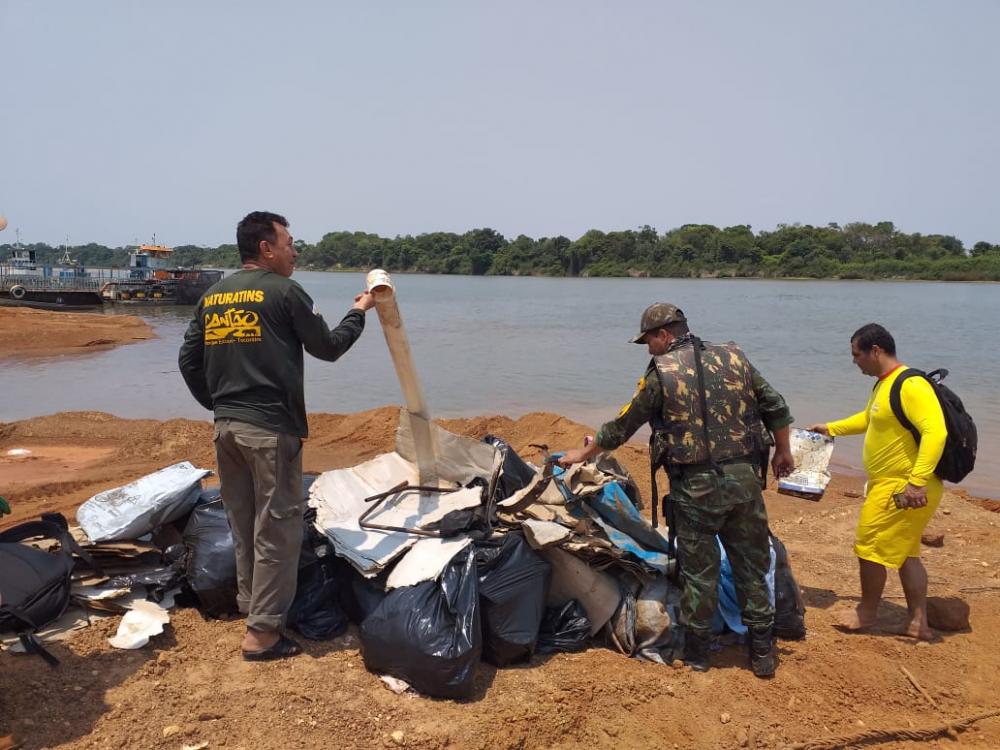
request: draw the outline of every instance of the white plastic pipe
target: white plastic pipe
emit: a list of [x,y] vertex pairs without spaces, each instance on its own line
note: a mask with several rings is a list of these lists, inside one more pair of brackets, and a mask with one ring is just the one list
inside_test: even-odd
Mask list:
[[381,269],[375,269],[367,274],[366,283],[367,290],[375,297],[376,309],[397,375],[406,404],[415,445],[420,485],[438,486],[438,476],[436,464],[436,449],[431,428],[431,419],[416,372],[410,347],[399,311],[393,282],[389,274]]

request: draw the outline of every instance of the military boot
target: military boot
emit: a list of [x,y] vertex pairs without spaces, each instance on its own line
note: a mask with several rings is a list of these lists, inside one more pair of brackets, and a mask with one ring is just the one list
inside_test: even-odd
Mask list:
[[774,676],[777,666],[777,651],[775,646],[772,627],[756,626],[749,628],[749,647],[751,668],[755,676],[762,678],[769,678]]
[[700,636],[690,631],[685,632],[684,647],[684,663],[695,671],[704,672],[710,668],[709,653],[710,639],[706,636]]

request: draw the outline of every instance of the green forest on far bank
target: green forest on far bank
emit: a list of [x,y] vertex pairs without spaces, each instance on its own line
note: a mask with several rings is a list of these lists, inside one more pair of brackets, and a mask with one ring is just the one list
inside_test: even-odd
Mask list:
[[[385,238],[373,233],[339,231],[328,233],[314,245],[297,240],[299,268],[311,270],[367,270],[378,266],[389,271],[440,274],[575,276],[724,277],[877,279],[888,278],[951,280],[1000,280],[1000,245],[982,241],[967,249],[955,236],[899,232],[891,222],[817,226],[790,224],[754,233],[748,224],[720,228],[705,224],[688,224],[661,234],[647,225],[640,229],[608,232],[593,229],[574,241],[562,236],[533,239],[522,234],[511,240],[490,228],[473,229],[463,234],[441,232]],[[177,266],[227,268],[240,266],[235,244],[214,247],[176,246],[173,257]],[[88,267],[121,267],[127,265],[129,248],[110,248],[93,244],[69,247],[71,258]],[[57,264],[65,249],[43,244],[23,244],[24,248],[35,250],[39,264]],[[0,262],[9,259],[13,245],[0,245]]]

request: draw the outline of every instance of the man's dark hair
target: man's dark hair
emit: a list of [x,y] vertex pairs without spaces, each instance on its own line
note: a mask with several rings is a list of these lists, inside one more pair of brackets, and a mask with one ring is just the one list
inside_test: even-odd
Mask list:
[[248,214],[239,222],[237,229],[237,244],[240,256],[240,260],[244,263],[255,260],[259,257],[259,243],[265,240],[272,243],[277,242],[277,235],[274,226],[274,222],[287,228],[290,223],[282,216],[274,213],[261,211],[256,211]]
[[689,327],[687,322],[681,321],[676,321],[678,322],[669,323],[664,327],[675,337],[679,338],[689,333]]
[[887,329],[880,325],[875,323],[869,323],[858,329],[851,337],[851,341],[857,343],[859,349],[865,352],[869,352],[875,344],[878,346],[887,354],[891,356],[896,356],[896,348],[894,340],[892,336]]

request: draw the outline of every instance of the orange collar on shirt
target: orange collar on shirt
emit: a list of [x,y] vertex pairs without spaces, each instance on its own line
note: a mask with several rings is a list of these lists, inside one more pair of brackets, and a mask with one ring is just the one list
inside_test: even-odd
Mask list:
[[899,369],[905,366],[903,364],[898,362],[897,366],[888,372],[878,377],[878,381],[883,381]]

